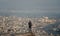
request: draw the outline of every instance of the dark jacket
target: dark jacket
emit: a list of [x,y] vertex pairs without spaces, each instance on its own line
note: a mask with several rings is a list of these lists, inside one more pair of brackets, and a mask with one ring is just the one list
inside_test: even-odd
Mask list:
[[30,29],[32,25],[32,22],[30,21],[28,23]]

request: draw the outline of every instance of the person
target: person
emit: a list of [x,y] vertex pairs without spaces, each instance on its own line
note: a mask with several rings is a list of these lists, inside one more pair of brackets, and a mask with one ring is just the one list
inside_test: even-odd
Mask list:
[[28,26],[29,24],[29,32],[30,32],[32,27],[32,23],[29,19]]

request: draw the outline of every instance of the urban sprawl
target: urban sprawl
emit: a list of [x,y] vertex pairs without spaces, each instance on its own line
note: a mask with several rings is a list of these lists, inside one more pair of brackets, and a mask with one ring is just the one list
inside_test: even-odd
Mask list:
[[[40,28],[42,28],[49,24],[53,24],[57,22],[57,20],[52,18],[50,19],[49,17],[45,17],[35,18],[23,17],[25,18],[21,17],[11,16],[8,17],[4,16],[0,16],[0,32],[3,33],[8,33],[8,29],[11,29],[11,31],[10,33],[14,32],[12,33],[24,33],[29,32],[28,23],[30,19],[32,23],[32,31],[36,36],[40,36],[40,33],[42,36],[42,34],[46,34],[46,32],[42,29]],[[44,35],[44,36],[45,36],[46,35]]]

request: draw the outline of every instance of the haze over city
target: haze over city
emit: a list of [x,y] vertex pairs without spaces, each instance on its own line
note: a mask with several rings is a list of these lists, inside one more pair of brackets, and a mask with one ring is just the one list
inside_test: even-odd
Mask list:
[[39,16],[59,16],[60,18],[59,14],[60,16],[60,1],[59,3],[60,0],[0,0],[0,15],[3,15],[7,16],[11,15],[24,16],[36,16],[34,17]]

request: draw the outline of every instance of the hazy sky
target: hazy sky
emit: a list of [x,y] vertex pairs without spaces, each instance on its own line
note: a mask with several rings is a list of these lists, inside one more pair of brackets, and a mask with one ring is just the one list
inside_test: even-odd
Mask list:
[[0,0],[0,12],[3,11],[4,12],[5,11],[14,12],[12,13],[18,12],[18,13],[22,12],[27,13],[33,13],[36,12],[34,13],[40,12],[38,13],[44,12],[42,13],[48,12],[52,12],[59,13],[60,11],[60,0]]

